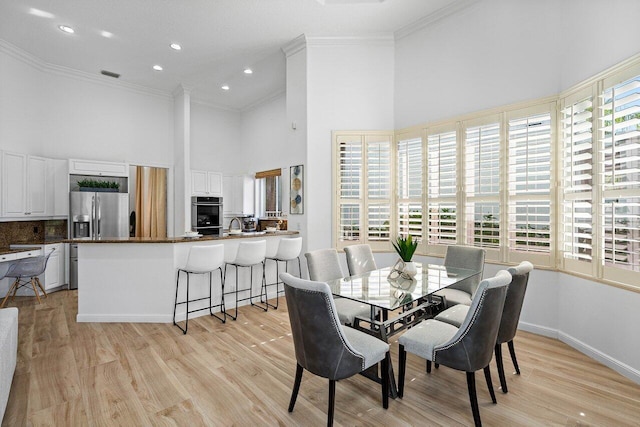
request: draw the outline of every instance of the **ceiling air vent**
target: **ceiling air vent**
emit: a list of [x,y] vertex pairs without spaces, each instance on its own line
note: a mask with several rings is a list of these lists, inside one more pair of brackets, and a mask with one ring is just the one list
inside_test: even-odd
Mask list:
[[104,70],[101,70],[101,74],[110,77],[115,78],[119,78],[120,76],[121,75],[113,72],[112,72]]

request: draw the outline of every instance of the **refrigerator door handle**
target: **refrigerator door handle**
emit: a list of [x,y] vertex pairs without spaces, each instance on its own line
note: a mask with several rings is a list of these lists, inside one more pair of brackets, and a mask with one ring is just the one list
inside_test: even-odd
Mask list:
[[101,235],[100,225],[101,215],[100,196],[98,194],[96,197],[96,227],[97,225],[96,231],[96,235],[98,239],[99,237],[100,239]]
[[91,228],[92,226],[91,238],[94,239],[96,238],[96,206],[95,194],[91,199]]

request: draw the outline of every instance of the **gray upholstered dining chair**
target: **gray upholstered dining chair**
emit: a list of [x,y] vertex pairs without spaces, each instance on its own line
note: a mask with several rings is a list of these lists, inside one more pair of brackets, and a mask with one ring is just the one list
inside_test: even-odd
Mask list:
[[445,301],[445,308],[459,304],[470,305],[473,297],[481,280],[484,267],[485,257],[485,250],[480,248],[463,246],[448,246],[444,261],[444,266],[449,267],[465,268],[481,272],[478,275],[468,278],[435,293],[436,296],[444,297]]
[[5,297],[0,305],[0,308],[4,306],[10,295],[14,298],[18,289],[31,284],[38,303],[39,305],[41,301],[38,288],[40,289],[46,298],[47,294],[38,277],[45,272],[49,258],[56,248],[53,248],[48,254],[29,258],[24,258],[14,263],[9,269],[4,277],[14,278],[15,280],[9,289]]
[[[495,347],[495,356],[502,392],[507,394],[508,390],[505,376],[502,355],[502,349],[501,345],[506,342],[508,346],[513,364],[517,374],[521,375],[517,361],[513,340],[516,334],[519,320],[528,283],[529,274],[533,269],[533,265],[527,261],[523,261],[518,266],[509,268],[508,271],[512,276],[512,280],[509,286],[506,297],[498,334]],[[458,327],[462,324],[468,313],[469,307],[461,304],[452,307],[442,312],[435,317],[436,320],[442,321]]]
[[434,319],[427,320],[410,329],[399,338],[399,368],[398,395],[402,398],[404,391],[404,380],[406,368],[406,351],[427,359],[427,373],[431,370],[431,361],[436,363],[466,372],[470,403],[475,425],[481,425],[475,385],[475,371],[483,368],[493,403],[496,403],[489,366],[496,341],[508,286],[511,281],[511,275],[502,269],[495,277],[483,280],[478,287],[466,317],[460,328]]
[[[341,268],[337,252],[334,248],[322,249],[306,253],[305,254],[307,261],[309,273],[309,278],[313,281],[325,282],[342,278],[345,276]],[[363,317],[369,319],[371,315],[371,308],[369,305],[344,298],[336,298],[334,300],[338,315],[341,323],[347,325],[353,325],[356,316]]]
[[377,269],[371,248],[368,244],[356,245],[348,246],[344,248],[346,256],[347,264],[350,276],[360,275]]
[[[328,419],[327,425],[332,426],[335,403],[335,382],[352,376],[380,363],[381,372],[388,372],[390,357],[388,344],[383,341],[365,333],[348,327],[343,328],[336,314],[336,309],[330,288],[326,283],[299,279],[287,273],[281,273],[280,278],[284,283],[285,293],[295,350],[297,364],[295,381],[288,410],[293,412],[304,369],[314,374],[329,379]],[[382,375],[382,401],[384,409],[388,408],[389,375]]]

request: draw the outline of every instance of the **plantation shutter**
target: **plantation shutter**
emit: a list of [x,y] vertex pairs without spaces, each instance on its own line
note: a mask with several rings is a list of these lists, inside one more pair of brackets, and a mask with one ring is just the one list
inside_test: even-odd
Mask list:
[[562,163],[562,179],[563,189],[562,206],[563,210],[562,215],[563,224],[562,235],[562,247],[564,264],[567,268],[587,274],[592,274],[591,262],[593,255],[593,163],[594,159],[593,146],[593,99],[589,90],[585,93],[580,93],[565,100],[561,113],[560,124],[563,149]]
[[362,209],[362,179],[363,161],[362,138],[359,136],[352,137],[346,136],[338,138],[338,174],[339,184],[338,186],[339,198],[338,231],[338,240],[341,242],[355,242],[360,241],[360,225],[362,221],[361,215]]
[[[427,138],[427,226],[427,235],[428,245],[453,245],[457,243],[457,155],[456,130],[440,133],[430,134]],[[444,252],[441,248],[435,252]]]
[[403,236],[412,235],[413,239],[423,240],[423,209],[422,205],[423,165],[423,158],[422,139],[418,137],[417,138],[403,139],[399,140],[397,146],[397,179],[398,193],[397,212],[398,234]]
[[465,244],[489,249],[486,255],[488,259],[500,260],[500,222],[501,218],[500,207],[500,191],[501,131],[499,121],[478,126],[466,127],[465,131],[464,152],[464,162],[465,166],[463,187],[465,202]]
[[599,124],[600,128],[599,143],[603,163],[601,185],[602,204],[601,215],[604,261],[604,278],[627,283],[640,284],[640,249],[640,76],[637,75],[618,83],[605,81],[604,89],[600,95]]
[[367,221],[368,225],[367,230],[367,242],[382,241],[389,241],[390,236],[391,214],[391,137],[385,136],[365,136],[367,159],[367,179],[365,184],[367,187]]
[[551,251],[551,226],[552,222],[551,207],[551,199],[552,119],[549,106],[546,111],[538,113],[525,111],[523,116],[518,116],[517,112],[511,115],[508,122],[508,259],[512,262],[518,262],[522,260],[529,260],[537,264],[550,266],[552,262]]

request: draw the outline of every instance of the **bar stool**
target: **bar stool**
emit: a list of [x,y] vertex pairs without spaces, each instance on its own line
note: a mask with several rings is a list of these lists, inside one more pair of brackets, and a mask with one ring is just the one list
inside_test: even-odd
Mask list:
[[[240,242],[238,248],[235,258],[231,261],[226,262],[224,275],[226,283],[228,266],[235,266],[235,290],[231,292],[223,293],[223,297],[228,294],[235,293],[235,316],[224,312],[234,320],[236,320],[238,315],[238,293],[243,292],[248,290],[250,294],[249,298],[250,304],[267,311],[269,306],[263,306],[253,302],[253,267],[258,264],[262,264],[262,274],[261,297],[265,289],[265,272],[264,265],[266,253],[266,240],[259,240],[261,241]],[[238,271],[239,267],[250,268],[250,280],[248,289],[239,289],[238,276]],[[241,301],[248,299],[244,298]]]
[[47,255],[21,259],[11,265],[5,275],[5,277],[15,278],[15,280],[9,289],[5,297],[0,305],[1,309],[5,304],[10,295],[13,293],[11,300],[13,300],[17,292],[17,290],[30,284],[34,292],[39,305],[41,301],[38,289],[39,288],[46,298],[47,294],[38,277],[45,272],[48,260],[55,249],[54,247]]
[[[288,272],[288,261],[298,259],[299,273],[301,277],[301,265],[299,256],[302,249],[302,237],[298,237],[296,238],[284,238],[279,241],[277,250],[275,255],[265,257],[265,266],[267,260],[275,261],[276,269],[276,282],[265,284],[265,301],[260,301],[277,310],[279,301],[279,286],[277,285],[284,283],[279,278],[279,262],[285,262],[285,272]],[[276,285],[276,304],[274,305],[269,303],[267,294],[268,286],[272,286]]]
[[[211,315],[226,323],[226,314],[224,304],[224,282],[222,272],[222,266],[224,262],[224,246],[223,244],[208,246],[191,246],[185,267],[179,268],[177,272],[176,289],[176,294],[174,304],[173,323],[186,335],[188,328],[188,322],[189,314],[208,309]],[[190,274],[209,274],[209,296],[189,300]],[[212,305],[212,275],[215,270],[220,270],[221,292],[221,303],[216,305]],[[186,300],[178,302],[178,296],[180,277],[181,272],[186,273]],[[176,313],[177,305],[186,304],[185,323],[184,330],[176,321]],[[189,304],[198,301],[205,300],[209,300],[209,306],[189,311]],[[217,316],[211,309],[215,307],[220,307],[224,317]]]

